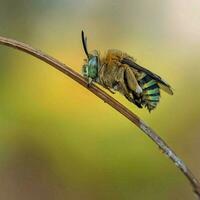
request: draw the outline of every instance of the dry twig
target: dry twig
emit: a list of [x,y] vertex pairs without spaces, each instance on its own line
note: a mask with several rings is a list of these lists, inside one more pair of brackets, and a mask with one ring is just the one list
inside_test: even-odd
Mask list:
[[144,122],[136,115],[120,103],[106,93],[96,86],[94,84],[90,87],[87,86],[87,82],[81,75],[74,71],[69,67],[52,57],[40,51],[33,48],[26,44],[10,39],[4,37],[0,37],[0,44],[14,48],[27,53],[35,57],[36,57],[52,66],[58,70],[62,72],[89,90],[101,99],[123,115],[133,123],[145,133],[163,152],[181,171],[187,178],[191,184],[193,188],[194,191],[200,200],[200,184],[198,180],[192,173],[186,165],[175,153],[166,143],[165,141],[156,134],[154,130],[153,130]]

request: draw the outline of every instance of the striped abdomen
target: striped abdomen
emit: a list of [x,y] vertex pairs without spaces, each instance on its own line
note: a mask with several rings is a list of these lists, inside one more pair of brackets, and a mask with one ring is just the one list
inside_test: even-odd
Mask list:
[[148,75],[144,73],[143,72],[139,78],[138,77],[138,82],[140,86],[141,86],[143,90],[142,94],[140,98],[141,106],[145,106],[150,111],[157,107],[158,102],[159,104],[160,96],[160,90],[159,86],[155,80],[153,79]]

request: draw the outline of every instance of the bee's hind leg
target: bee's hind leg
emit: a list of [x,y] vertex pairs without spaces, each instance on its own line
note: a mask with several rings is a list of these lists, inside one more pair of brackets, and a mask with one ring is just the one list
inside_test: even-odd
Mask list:
[[134,73],[133,72],[130,68],[131,67],[129,67],[125,65],[125,70],[126,68],[125,73],[126,71],[125,75],[127,80],[128,86],[132,91],[136,92],[137,95],[138,93],[138,95],[142,93],[143,90],[142,89],[138,83]]
[[132,93],[130,92],[129,91],[125,82],[124,76],[125,72],[125,68],[121,67],[120,67],[117,75],[115,80],[117,83],[117,90],[123,94],[128,100],[132,102],[134,100],[133,97]]

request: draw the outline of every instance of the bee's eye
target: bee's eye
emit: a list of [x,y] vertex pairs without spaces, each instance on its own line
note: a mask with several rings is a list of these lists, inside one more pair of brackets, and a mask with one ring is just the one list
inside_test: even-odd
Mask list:
[[89,66],[93,67],[97,67],[98,65],[97,57],[95,56],[89,60]]

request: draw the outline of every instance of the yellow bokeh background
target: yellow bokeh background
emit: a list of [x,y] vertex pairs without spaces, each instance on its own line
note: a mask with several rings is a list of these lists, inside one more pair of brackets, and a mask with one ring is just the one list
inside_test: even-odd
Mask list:
[[[0,200],[36,199],[61,200],[65,199],[80,200],[99,200],[160,199],[165,200],[174,199],[179,200],[195,199],[188,181],[179,171],[138,128],[117,112],[84,88],[63,74],[37,59],[15,50],[0,45]],[[82,29],[88,36],[89,50],[98,49],[103,53],[110,48],[116,48],[124,51],[135,57],[139,64],[147,67],[167,80],[174,89],[174,97],[163,93],[159,106],[150,114],[144,109],[140,110],[119,94],[112,95],[129,108],[155,129],[189,166],[197,177],[200,177],[200,160],[199,156],[200,146],[199,120],[200,116],[200,93],[199,88],[200,78],[200,2],[196,0],[141,1],[131,0],[95,0],[59,0],[55,1],[49,0],[18,0],[0,0],[0,35],[8,37],[24,42],[49,54],[65,63],[73,69],[80,72],[84,57],[80,35]]]

